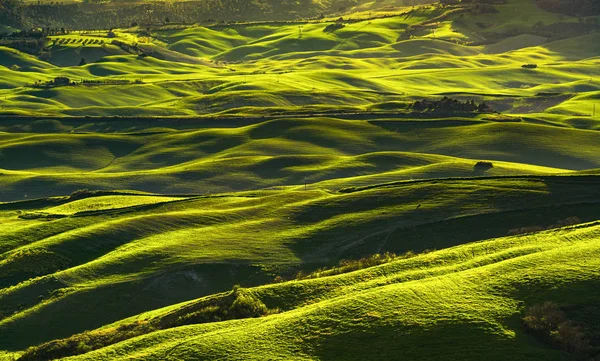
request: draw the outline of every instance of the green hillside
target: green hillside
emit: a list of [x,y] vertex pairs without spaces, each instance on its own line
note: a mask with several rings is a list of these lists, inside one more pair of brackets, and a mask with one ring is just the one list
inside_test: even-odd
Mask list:
[[[291,359],[380,360],[395,359],[399,356],[422,360],[479,360],[483,358],[495,360],[568,360],[570,354],[545,346],[522,329],[519,319],[525,307],[550,301],[569,309],[568,316],[586,325],[586,332],[597,332],[597,326],[586,317],[598,298],[598,226],[591,224],[578,228],[545,233],[542,240],[537,236],[503,238],[467,246],[462,246],[341,276],[248,289],[243,292],[270,309],[277,309],[276,314],[257,319],[184,326],[151,333],[74,359],[78,360],[117,359],[128,357],[151,360],[170,359],[194,360],[200,358],[221,359]],[[137,322],[157,323],[181,309],[195,309],[192,303],[135,317]],[[307,298],[293,299],[292,294],[305,294]]]
[[[2,204],[2,230],[3,260],[1,264],[2,313],[6,316],[0,324],[4,349],[20,349],[46,341],[97,327],[142,311],[225,290],[237,283],[252,285],[268,282],[277,275],[336,263],[339,259],[386,251],[401,253],[411,250],[442,249],[473,241],[506,235],[514,229],[533,226],[550,227],[564,219],[576,217],[578,222],[595,220],[598,213],[598,181],[595,176],[508,178],[409,182],[331,193],[320,190],[300,190],[249,192],[177,199],[142,195],[112,195],[72,200],[63,198]],[[27,330],[38,322],[44,322],[45,328],[33,334]]]
[[[581,101],[575,106],[560,106],[573,96],[598,90],[598,29],[590,22],[596,18],[584,19],[583,25],[574,17],[546,12],[531,2],[511,1],[494,7],[496,13],[482,13],[470,5],[447,7],[432,5],[344,13],[341,18],[279,22],[148,26],[149,31],[140,26],[114,31],[115,38],[109,38],[107,30],[50,34],[46,47],[37,54],[43,61],[11,49],[0,47],[1,72],[0,114],[47,116],[200,116],[219,114],[229,115],[380,111],[410,114],[409,104],[417,98],[452,94],[490,103],[495,111],[536,116],[593,116],[593,101]],[[50,82],[57,77],[66,77],[74,83],[68,86],[55,86]],[[535,69],[521,68],[526,64],[535,64]],[[8,41],[5,45],[21,46]],[[511,16],[516,10],[521,16]]]
[[130,1],[0,2],[0,360],[59,360],[527,360],[600,361],[600,79],[600,24],[594,1],[532,0],[457,1],[217,0],[158,2]]

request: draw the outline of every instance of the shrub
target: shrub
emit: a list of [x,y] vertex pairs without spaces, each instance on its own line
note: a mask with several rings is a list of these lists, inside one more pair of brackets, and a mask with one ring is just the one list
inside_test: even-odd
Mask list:
[[[305,272],[301,270],[296,274],[295,279],[299,280],[304,279],[310,279],[323,277],[341,274],[376,266],[391,262],[395,260],[408,259],[418,255],[411,251],[407,251],[406,253],[399,255],[390,252],[382,253],[384,254],[378,253],[359,259],[353,260],[348,260],[344,259],[340,260],[336,266],[329,268],[321,268],[309,273]],[[279,277],[273,282],[282,282],[283,278]],[[425,250],[421,253],[425,254],[431,252],[431,250]]]
[[250,294],[244,292],[242,288],[237,285],[232,292],[235,297],[235,299],[228,311],[229,317],[235,319],[257,317],[267,314],[268,310],[265,304],[261,301]]
[[335,22],[337,23],[334,23],[327,25],[323,31],[327,33],[330,33],[343,28],[346,26],[344,24],[340,22]]
[[554,224],[550,225],[546,227],[538,226],[530,226],[512,229],[507,233],[510,235],[518,235],[522,234],[540,232],[546,230],[571,226],[583,223],[581,219],[575,216],[574,216],[558,221]]
[[415,111],[428,111],[450,113],[454,113],[458,112],[462,113],[485,112],[490,112],[493,110],[485,103],[476,104],[474,100],[461,101],[444,96],[441,100],[427,100],[429,99],[418,100],[411,104],[411,108]]
[[56,359],[82,354],[147,333],[151,332],[155,329],[146,321],[135,321],[133,323],[103,330],[88,332],[77,334],[65,339],[51,341],[37,346],[31,347],[24,352],[19,359],[25,361],[38,361]]
[[576,354],[584,354],[589,350],[590,346],[581,327],[568,320],[564,312],[553,302],[545,302],[545,303],[528,307],[522,320],[524,326],[527,331],[531,332],[545,341],[568,352]]
[[91,191],[87,189],[80,189],[73,192],[72,192],[69,198],[71,200],[75,200],[87,198],[95,196],[98,193],[95,191]]
[[511,236],[517,235],[540,232],[545,230],[545,228],[538,226],[527,226],[529,227],[525,227],[517,228],[509,230],[508,235],[513,235]]
[[478,161],[475,165],[474,167],[477,169],[490,169],[494,167],[493,163],[489,161]]
[[557,330],[559,325],[565,322],[566,318],[565,314],[561,311],[557,305],[551,302],[545,302],[545,303],[532,306],[527,309],[523,319],[524,324],[526,328],[532,331],[548,333],[548,335],[553,331]]

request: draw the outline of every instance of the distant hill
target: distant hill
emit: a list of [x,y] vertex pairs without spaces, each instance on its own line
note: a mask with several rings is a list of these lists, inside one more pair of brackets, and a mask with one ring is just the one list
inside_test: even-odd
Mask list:
[[550,11],[562,13],[574,16],[581,16],[600,15],[600,1],[594,0],[537,0],[537,2],[540,7]]
[[1,25],[14,26],[20,26],[22,23],[21,10],[19,2],[16,0],[0,0],[0,31],[1,29]]
[[[63,27],[71,29],[106,29],[114,27],[124,27],[134,24],[146,25],[150,24],[181,23],[191,24],[209,22],[251,21],[264,20],[293,20],[303,18],[314,18],[326,15],[340,14],[367,2],[363,0],[251,0],[247,1],[229,0],[203,0],[183,1],[131,2],[116,0],[108,3],[91,1],[62,3],[45,1],[28,3],[24,6],[23,13],[27,25],[57,28]],[[372,3],[375,8],[390,5],[414,5],[435,2],[430,0],[385,0]]]

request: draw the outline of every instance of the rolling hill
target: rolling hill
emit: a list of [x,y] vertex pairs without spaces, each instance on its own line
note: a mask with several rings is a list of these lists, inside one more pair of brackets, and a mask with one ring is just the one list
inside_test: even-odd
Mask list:
[[[210,1],[164,3],[126,2],[27,3],[22,13],[25,21],[45,28],[0,37],[0,360],[528,360],[597,361],[600,356],[599,301],[600,223],[600,73],[600,29],[593,9],[579,14],[559,0],[503,0],[482,2],[366,1]],[[0,35],[12,32],[12,23],[0,26]]]

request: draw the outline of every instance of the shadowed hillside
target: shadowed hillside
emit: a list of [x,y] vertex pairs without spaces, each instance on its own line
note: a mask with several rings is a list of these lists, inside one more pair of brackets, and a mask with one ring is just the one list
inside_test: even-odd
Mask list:
[[261,0],[22,2],[0,0],[0,361],[75,360],[516,360],[596,361],[600,359],[599,261],[600,169],[600,31],[596,1],[529,0],[457,1]]

